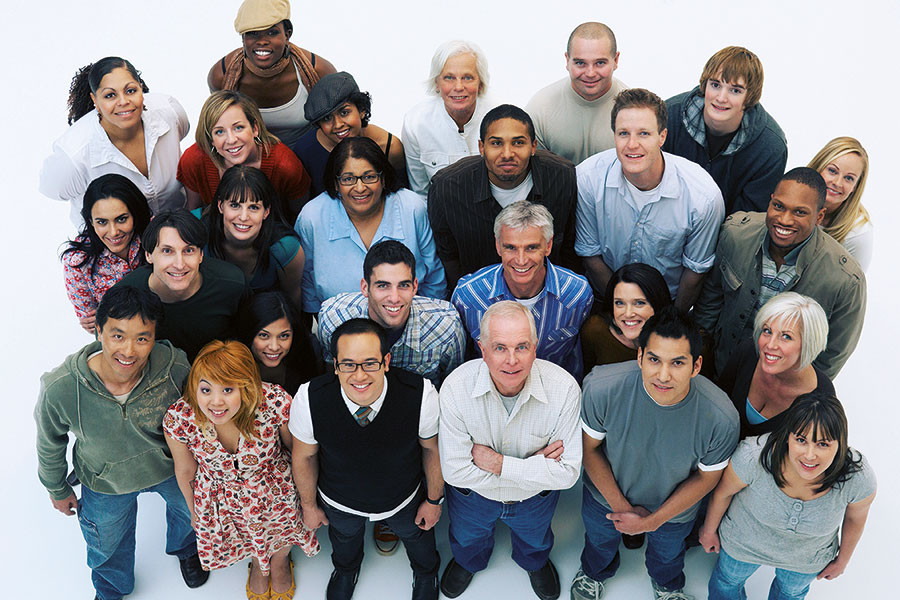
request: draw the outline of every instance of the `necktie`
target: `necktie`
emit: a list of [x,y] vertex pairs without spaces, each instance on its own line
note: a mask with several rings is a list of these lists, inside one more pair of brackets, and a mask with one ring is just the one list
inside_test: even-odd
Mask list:
[[370,422],[370,418],[369,418],[373,411],[370,406],[361,407],[355,411],[354,415],[358,423],[362,427],[366,427]]

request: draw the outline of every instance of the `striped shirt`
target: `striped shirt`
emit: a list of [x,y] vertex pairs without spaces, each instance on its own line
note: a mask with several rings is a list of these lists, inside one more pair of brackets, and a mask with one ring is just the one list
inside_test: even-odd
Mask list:
[[767,301],[776,295],[792,288],[799,277],[796,263],[800,252],[812,236],[810,236],[784,256],[783,263],[780,269],[771,257],[769,250],[770,239],[768,233],[763,242],[761,283],[757,305],[757,309],[761,308]]
[[[463,362],[465,349],[465,333],[458,315],[447,301],[414,296],[405,328],[400,338],[391,348],[391,365],[413,372],[432,381],[437,387],[449,373]],[[324,302],[318,315],[318,337],[326,363],[331,363],[330,345],[332,334],[339,325],[352,318],[368,318],[368,299],[360,292],[339,294]]]
[[[530,307],[535,320],[538,338],[537,357],[555,363],[580,380],[582,372],[582,355],[579,334],[580,329],[587,317],[593,301],[592,291],[586,279],[565,268],[555,266],[547,259],[544,290],[540,294],[539,300]],[[517,301],[509,289],[503,276],[503,264],[496,264],[482,269],[461,279],[451,299],[473,341],[477,342],[480,336],[480,319],[490,305],[503,300]]]

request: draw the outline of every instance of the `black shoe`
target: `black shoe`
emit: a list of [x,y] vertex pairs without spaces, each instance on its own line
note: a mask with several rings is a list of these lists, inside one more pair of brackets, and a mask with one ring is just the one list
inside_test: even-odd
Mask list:
[[629,535],[622,533],[622,540],[625,547],[632,550],[641,548],[644,544],[645,536],[643,533],[635,535]]
[[203,585],[209,579],[209,571],[203,570],[199,558],[198,554],[195,553],[190,557],[183,559],[179,559],[181,574],[186,585],[190,588],[197,588]]
[[438,590],[438,582],[436,576],[426,577],[414,577],[412,596],[412,600],[438,600],[439,595]]
[[461,567],[454,559],[451,559],[444,571],[440,584],[440,589],[444,596],[448,598],[455,598],[462,594],[467,588],[473,578],[474,574]]
[[351,572],[334,570],[331,575],[326,591],[326,600],[350,600],[353,594],[359,575],[359,570]]
[[561,589],[558,573],[552,562],[548,559],[547,563],[540,569],[536,571],[529,571],[528,573],[533,591],[542,600],[555,600],[559,598]]

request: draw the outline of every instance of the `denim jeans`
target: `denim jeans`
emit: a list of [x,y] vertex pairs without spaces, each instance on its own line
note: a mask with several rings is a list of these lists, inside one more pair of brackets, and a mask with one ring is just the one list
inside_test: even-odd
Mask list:
[[[718,560],[711,576],[708,587],[710,600],[746,600],[747,596],[743,586],[745,582],[761,565],[740,561],[728,555],[724,550],[720,548]],[[768,596],[768,600],[801,600],[806,597],[811,583],[818,573],[800,573],[784,569],[776,568],[775,577],[771,585]]]
[[[621,538],[621,534],[606,516],[611,511],[597,501],[585,485],[583,491],[582,514],[585,527],[585,546],[581,556],[581,566],[583,571],[594,580],[603,581],[613,576],[619,567],[619,556],[618,549]],[[685,583],[683,568],[686,549],[685,539],[692,529],[694,519],[685,523],[675,523],[667,522],[654,531],[646,533],[647,545],[645,556],[645,562],[649,575],[658,586],[670,591],[683,588]]]
[[554,539],[551,523],[559,497],[559,490],[543,492],[523,501],[509,504],[488,499],[471,490],[446,485],[449,522],[449,539],[452,552],[457,563],[471,573],[486,569],[494,544],[494,530],[497,519],[501,520],[510,528],[513,560],[526,571],[536,571],[547,563]]
[[87,564],[92,570],[92,581],[98,597],[102,600],[118,600],[134,590],[134,578],[135,532],[138,494],[144,492],[155,492],[160,494],[166,502],[166,516],[167,530],[166,553],[184,559],[197,553],[195,535],[190,523],[190,513],[174,476],[167,480],[138,492],[115,495],[96,492],[83,485],[81,498],[78,502],[78,518],[87,547]]
[[[386,523],[403,543],[415,577],[436,577],[440,567],[440,557],[436,549],[434,528],[424,531],[415,524],[415,517],[421,504],[425,499],[425,485],[424,480],[418,494],[404,507],[393,516],[380,520]],[[320,498],[319,503],[329,521],[328,532],[332,547],[332,560],[335,570],[341,572],[354,572],[359,571],[362,561],[367,518],[342,511],[331,506]]]

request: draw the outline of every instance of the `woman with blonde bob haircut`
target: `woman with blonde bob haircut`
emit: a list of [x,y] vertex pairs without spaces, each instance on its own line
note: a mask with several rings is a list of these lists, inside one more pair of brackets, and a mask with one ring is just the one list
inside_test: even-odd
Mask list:
[[185,151],[179,163],[177,178],[185,186],[188,209],[194,209],[211,203],[225,171],[232,166],[243,165],[260,169],[271,182],[277,193],[284,214],[291,223],[308,198],[311,179],[296,155],[275,136],[268,131],[256,103],[249,97],[232,89],[212,93],[204,103],[199,116],[194,144]]
[[404,144],[408,178],[412,190],[423,195],[427,194],[431,179],[437,171],[467,156],[477,155],[481,120],[494,105],[484,98],[490,79],[486,57],[480,47],[469,41],[453,40],[439,46],[432,57],[430,72],[425,84],[428,98],[410,109],[404,117],[401,135]]
[[861,203],[861,199],[868,175],[869,161],[867,153],[859,141],[852,137],[844,136],[831,139],[815,156],[807,166],[820,173],[825,181],[827,189],[825,208],[826,212],[822,226],[823,230],[844,246],[865,271],[870,264],[874,248],[874,229],[868,213]]
[[835,394],[833,384],[812,362],[826,348],[829,328],[824,310],[814,299],[792,292],[783,292],[770,299],[758,312],[754,321],[754,335],[752,339],[742,343],[730,358],[717,384],[731,397],[740,417],[740,438],[771,432],[778,426],[785,412],[799,395],[814,391]]
[[289,453],[292,438],[288,428],[291,398],[280,386],[261,382],[258,367],[251,351],[240,342],[214,340],[203,347],[194,361],[181,399],[171,406],[164,417],[163,430],[175,464],[175,476],[191,513],[192,525],[196,531],[199,557],[204,570],[223,568],[246,558],[251,557],[246,592],[248,600],[291,600],[296,589],[290,553],[292,545],[299,545],[309,557],[320,549],[314,532],[303,526],[298,496],[292,479]]

